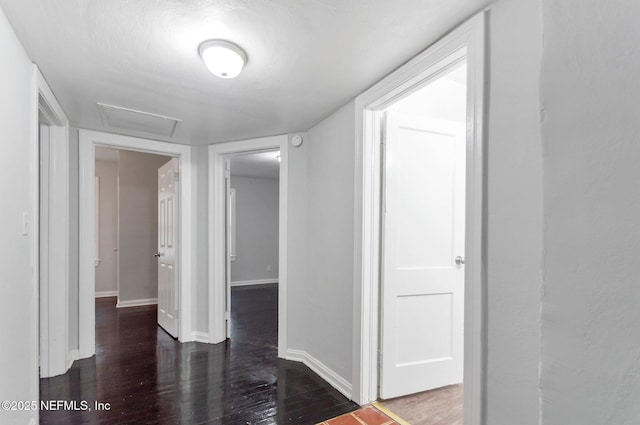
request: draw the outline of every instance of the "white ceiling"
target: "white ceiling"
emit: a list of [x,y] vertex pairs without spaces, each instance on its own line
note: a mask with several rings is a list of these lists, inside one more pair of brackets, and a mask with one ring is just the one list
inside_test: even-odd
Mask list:
[[280,163],[278,159],[279,151],[271,151],[258,153],[234,156],[230,158],[230,169],[232,177],[237,176],[271,179],[279,179],[279,165]]
[[[175,118],[183,121],[172,138],[157,138],[188,144],[201,144],[308,130],[339,107],[422,50],[449,30],[488,4],[489,0],[304,0],[19,0],[0,0],[0,5],[9,18],[31,59],[38,64],[74,126],[97,130],[118,131],[104,126],[97,108],[97,102]],[[214,38],[227,39],[240,45],[248,54],[248,63],[241,76],[232,80],[219,79],[210,74],[198,56],[197,48],[202,41]]]

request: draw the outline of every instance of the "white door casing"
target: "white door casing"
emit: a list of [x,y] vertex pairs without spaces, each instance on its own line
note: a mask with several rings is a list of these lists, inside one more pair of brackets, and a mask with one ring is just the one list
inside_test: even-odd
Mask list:
[[449,33],[440,40],[357,97],[355,101],[355,200],[355,217],[357,225],[354,234],[354,266],[353,359],[353,400],[364,405],[378,399],[379,371],[380,296],[381,204],[381,165],[380,122],[383,112],[399,99],[423,86],[458,61],[466,59],[467,65],[466,216],[464,367],[464,425],[481,425],[484,417],[486,331],[485,326],[486,294],[485,252],[486,194],[484,116],[486,33],[487,11],[482,11]]
[[462,382],[463,366],[464,266],[456,257],[464,257],[465,135],[465,124],[391,112],[386,112],[386,122],[383,215],[382,344],[382,362],[380,396],[386,399]]
[[[196,234],[195,213],[196,209],[195,200],[192,195],[194,166],[191,160],[191,146],[87,130],[79,130],[79,190],[80,194],[79,213],[80,226],[79,235],[79,358],[87,358],[95,354],[95,273],[93,249],[94,227],[94,189],[93,178],[95,174],[95,145],[171,156],[179,160],[180,165],[179,192],[179,225],[180,250],[177,269],[179,297],[179,311],[193,311],[195,301],[192,296],[195,291],[195,262],[192,258],[195,254]],[[178,339],[182,342],[194,341],[198,334],[193,327],[192,315],[186,314],[179,317]]]
[[225,221],[226,225],[225,230],[226,251],[225,258],[226,263],[225,268],[225,275],[226,307],[225,311],[226,331],[226,337],[231,339],[231,255],[236,252],[232,247],[233,236],[232,234],[233,224],[232,220],[233,214],[231,207],[231,193],[232,195],[230,184],[231,177],[230,162],[230,158],[225,158]]
[[178,309],[177,262],[179,246],[178,229],[178,189],[179,163],[177,158],[173,158],[158,169],[158,250],[155,255],[158,263],[158,324],[174,338],[178,337]]
[[[40,178],[35,181],[33,205],[34,209],[30,215],[23,217],[26,234],[31,233],[33,237],[34,298],[38,303],[33,307],[35,323],[39,324],[35,332],[38,355],[34,358],[36,383],[37,389],[38,367],[40,367],[40,377],[50,377],[65,373],[77,356],[76,348],[69,345],[69,331],[70,327],[69,310],[70,245],[69,232],[69,123],[65,114],[38,68],[34,65],[35,98],[34,107],[34,127],[39,125],[40,131],[33,132],[37,136],[34,142],[34,172],[39,170]],[[41,149],[44,157],[40,158]]]
[[287,342],[287,279],[288,181],[288,135],[281,135],[209,145],[209,284],[209,342],[216,343],[226,340],[226,285],[225,266],[228,259],[226,243],[225,180],[225,158],[230,155],[279,149],[281,159],[279,177],[279,245],[278,308],[278,357],[286,358]]

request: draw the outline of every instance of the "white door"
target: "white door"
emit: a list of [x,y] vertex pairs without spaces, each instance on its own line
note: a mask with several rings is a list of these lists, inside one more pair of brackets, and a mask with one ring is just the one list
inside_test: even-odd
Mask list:
[[382,332],[381,375],[380,397],[386,399],[462,382],[463,371],[464,241],[465,128],[463,124],[387,112],[386,119],[383,212]]
[[174,158],[158,169],[158,251],[155,255],[158,261],[158,324],[174,338],[178,336],[178,318],[177,262],[178,254],[178,159]]

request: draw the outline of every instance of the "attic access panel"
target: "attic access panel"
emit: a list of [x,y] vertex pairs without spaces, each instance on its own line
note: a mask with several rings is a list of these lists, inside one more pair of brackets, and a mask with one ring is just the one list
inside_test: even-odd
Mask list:
[[133,131],[136,132],[167,137],[173,137],[178,127],[182,120],[175,118],[160,115],[102,103],[97,103],[104,126],[108,128]]

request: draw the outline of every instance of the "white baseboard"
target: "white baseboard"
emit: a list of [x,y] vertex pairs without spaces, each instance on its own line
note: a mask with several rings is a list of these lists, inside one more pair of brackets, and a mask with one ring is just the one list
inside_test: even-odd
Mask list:
[[323,379],[350,400],[352,399],[352,385],[345,379],[310,354],[302,350],[288,349],[286,353],[286,359],[303,363]]
[[204,343],[209,343],[209,334],[204,332],[193,331],[191,335],[192,337],[192,341]]
[[231,287],[240,286],[258,285],[269,284],[278,283],[278,279],[257,279],[259,280],[255,280],[235,281],[230,283]]
[[67,371],[71,368],[75,360],[79,359],[79,351],[76,349],[72,350],[68,353],[68,362]]
[[148,299],[142,299],[122,301],[119,300],[116,305],[116,308],[120,308],[131,307],[139,306],[154,305],[158,303],[158,299],[156,298],[150,298]]
[[118,292],[117,290],[115,291],[107,291],[95,292],[95,298],[113,297],[118,296]]

